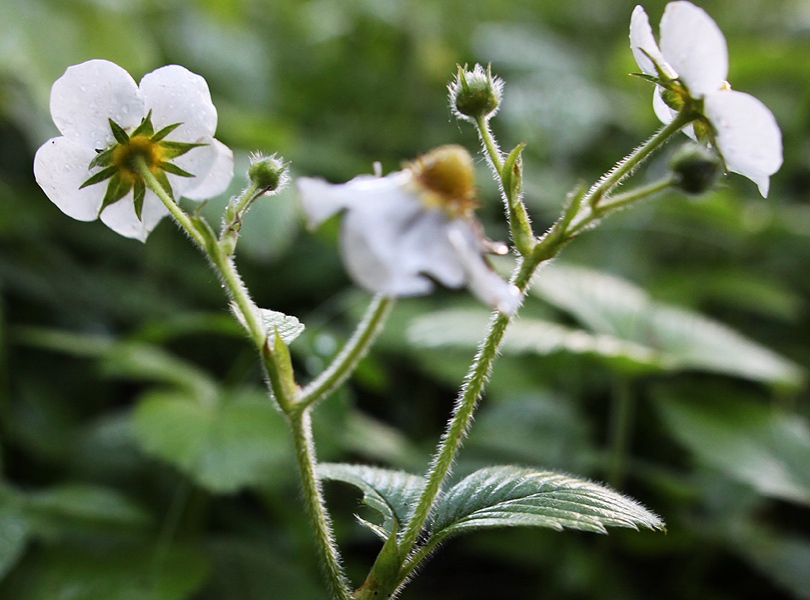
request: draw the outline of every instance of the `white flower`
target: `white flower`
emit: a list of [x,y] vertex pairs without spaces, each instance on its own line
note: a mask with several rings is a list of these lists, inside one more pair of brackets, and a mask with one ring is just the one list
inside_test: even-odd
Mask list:
[[725,38],[715,22],[701,9],[686,1],[667,3],[660,25],[660,47],[656,44],[646,12],[638,5],[632,15],[630,30],[631,49],[641,70],[659,84],[654,96],[654,110],[663,123],[669,123],[683,106],[700,114],[700,120],[686,132],[693,137],[702,138],[704,131],[724,160],[727,168],[754,181],[764,197],[768,194],[769,178],[782,165],[782,146],[781,133],[772,112],[753,96],[731,90],[726,81],[728,70],[728,56]]
[[315,226],[339,211],[343,211],[341,248],[345,266],[356,283],[372,292],[392,296],[409,296],[426,294],[433,289],[433,279],[451,288],[467,286],[478,298],[506,314],[513,314],[519,305],[519,291],[495,273],[482,256],[484,244],[472,211],[475,204],[472,180],[472,160],[466,150],[457,146],[445,146],[436,149],[399,171],[385,177],[359,176],[344,184],[331,184],[319,179],[299,178],[297,184],[302,204],[311,225]]
[[143,241],[168,210],[134,170],[134,161],[142,158],[164,187],[177,196],[200,200],[222,193],[233,177],[233,158],[231,150],[213,138],[217,122],[217,114],[205,79],[177,65],[165,66],[144,76],[139,85],[119,65],[103,60],[92,60],[68,68],[52,87],[50,105],[51,115],[62,136],[47,140],[36,153],[34,167],[35,178],[51,201],[67,215],[83,222],[99,218],[118,234]]

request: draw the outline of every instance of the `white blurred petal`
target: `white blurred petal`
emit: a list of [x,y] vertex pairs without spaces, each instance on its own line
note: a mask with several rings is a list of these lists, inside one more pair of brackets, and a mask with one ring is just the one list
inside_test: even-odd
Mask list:
[[171,135],[169,139],[186,142],[195,142],[203,138],[213,137],[217,123],[217,111],[212,102],[208,85],[204,78],[178,65],[170,65],[158,69],[144,76],[140,83],[140,91],[143,96],[147,109],[152,109],[152,121],[156,131],[176,123],[183,123]]
[[423,219],[423,208],[418,198],[406,192],[399,186],[392,188],[389,183],[382,195],[354,197],[358,202],[348,210],[343,220],[341,248],[346,268],[354,281],[369,291],[394,296],[408,296],[428,293],[433,287],[432,282],[414,269],[413,257],[403,255],[403,240],[409,230]]
[[92,175],[87,166],[96,155],[92,147],[68,137],[57,137],[49,140],[38,149],[34,161],[34,172],[36,181],[51,201],[65,214],[80,221],[91,221],[96,219],[104,197],[107,185],[106,181],[80,189],[80,186]]
[[403,173],[397,172],[382,178],[368,175],[361,175],[343,184],[333,184],[317,178],[301,177],[296,180],[296,184],[299,194],[299,198],[310,227],[316,227],[325,220],[338,212],[356,204],[367,202],[373,203],[382,197],[386,197],[392,194],[402,194]]
[[630,46],[636,61],[643,73],[655,76],[658,74],[653,61],[663,67],[666,63],[662,54],[656,42],[649,22],[649,18],[643,8],[640,5],[635,7],[631,17],[630,34]]
[[760,101],[749,94],[728,90],[723,90],[707,96],[704,105],[706,115],[714,127],[718,148],[724,159],[729,170],[743,175],[756,183],[763,197],[767,196],[769,185],[769,177],[779,169],[783,161],[781,132],[771,111]]
[[662,97],[662,88],[656,86],[653,98],[653,107],[656,115],[662,123],[667,124],[672,121],[677,113],[666,104]]
[[668,3],[660,24],[660,47],[663,55],[687,87],[692,97],[698,98],[721,88],[727,77],[728,69],[728,56],[726,42],[721,30],[705,11],[686,1]]
[[108,119],[112,120],[125,129],[136,127],[145,115],[143,99],[134,80],[124,69],[109,61],[96,59],[72,66],[53,84],[50,101],[50,110],[54,122],[62,134],[88,145],[92,149],[104,149],[114,141]]
[[195,176],[190,178],[167,174],[176,198],[183,196],[193,200],[203,200],[219,195],[227,189],[233,177],[233,154],[229,148],[217,140],[211,138],[205,146],[195,148],[170,162]]
[[453,221],[448,232],[449,237],[456,250],[460,260],[466,271],[469,289],[481,300],[506,315],[511,315],[516,312],[520,304],[520,294],[518,288],[501,278],[489,265],[482,256],[479,242],[475,233],[469,223],[457,219]]
[[142,214],[142,221],[135,215],[133,195],[132,191],[122,199],[110,205],[103,210],[100,216],[101,221],[117,233],[125,237],[136,239],[144,242],[149,234],[163,217],[168,214],[168,210],[154,193],[147,189],[144,199]]

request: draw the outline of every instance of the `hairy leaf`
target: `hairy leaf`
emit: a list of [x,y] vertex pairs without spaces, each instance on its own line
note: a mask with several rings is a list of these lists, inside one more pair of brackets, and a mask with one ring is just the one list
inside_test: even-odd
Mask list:
[[433,543],[462,531],[509,526],[534,526],[562,530],[566,528],[605,533],[608,526],[657,529],[664,529],[664,521],[637,502],[599,484],[557,473],[513,466],[496,466],[482,469],[470,475],[449,489],[438,503],[433,521]]
[[401,530],[407,521],[424,485],[424,481],[422,477],[399,471],[359,465],[327,463],[319,465],[319,475],[325,479],[345,482],[358,487],[363,493],[363,503],[380,513],[384,519],[382,529],[362,521],[384,540],[388,539],[394,529]]

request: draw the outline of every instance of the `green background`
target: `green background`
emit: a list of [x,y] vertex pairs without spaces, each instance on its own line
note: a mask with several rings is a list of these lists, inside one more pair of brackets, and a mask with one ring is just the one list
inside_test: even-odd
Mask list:
[[[294,173],[344,181],[380,162],[386,171],[442,143],[459,143],[476,150],[474,131],[451,118],[445,91],[458,63],[488,63],[507,82],[503,109],[492,125],[505,148],[525,141],[526,201],[538,232],[555,220],[565,193],[580,181],[591,182],[657,129],[649,84],[637,78],[626,35],[633,1],[256,0],[0,0],[0,525],[0,597],[24,600],[325,598],[281,419],[264,398],[255,357],[227,313],[221,288],[198,253],[167,219],[144,244],[119,237],[99,223],[75,223],[50,203],[34,182],[31,167],[35,148],[57,133],[48,114],[49,87],[69,65],[93,58],[112,59],[138,78],[163,64],[178,63],[206,77],[219,113],[218,138],[235,150],[240,189],[249,151],[280,152]],[[611,218],[567,248],[553,270],[543,271],[499,363],[456,472],[461,475],[483,465],[509,463],[555,469],[611,483],[663,516],[669,533],[614,531],[608,536],[535,530],[498,530],[451,541],[428,563],[402,598],[639,598],[810,598],[810,410],[803,370],[810,362],[810,202],[810,5],[804,0],[720,0],[700,3],[727,34],[732,87],[754,94],[772,109],[784,133],[785,161],[765,201],[752,183],[734,174],[700,200],[669,194]],[[386,332],[348,386],[319,408],[316,430],[320,457],[422,472],[448,413],[487,312],[465,293],[442,290],[429,297],[399,301]],[[308,329],[291,347],[301,382],[319,373],[349,334],[369,298],[351,286],[339,262],[337,222],[307,233],[291,189],[252,208],[240,244],[238,264],[259,305],[298,316]],[[380,544],[352,515],[367,516],[354,491],[334,482],[326,488],[349,573],[358,586]],[[507,238],[496,188],[479,159],[480,215],[490,238]],[[663,174],[671,144],[636,175],[639,183]],[[221,197],[202,209],[216,223],[226,200]],[[645,4],[654,25],[665,3]]]

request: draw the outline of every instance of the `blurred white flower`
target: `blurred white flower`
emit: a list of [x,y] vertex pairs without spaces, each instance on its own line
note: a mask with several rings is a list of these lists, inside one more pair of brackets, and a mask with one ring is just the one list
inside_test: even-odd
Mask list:
[[732,91],[726,81],[728,70],[728,56],[725,38],[715,22],[700,8],[685,0],[667,4],[660,25],[660,49],[656,42],[645,11],[640,5],[633,11],[630,28],[630,45],[637,63],[645,75],[658,84],[654,97],[654,111],[661,121],[668,124],[683,107],[695,111],[701,118],[685,131],[692,137],[712,144],[722,157],[728,170],[741,174],[755,182],[763,196],[768,196],[769,178],[782,165],[782,147],[781,132],[771,111],[759,100],[748,94]]
[[50,139],[41,146],[35,156],[34,171],[37,182],[52,202],[70,217],[83,221],[98,219],[121,235],[143,241],[168,211],[161,201],[144,183],[134,166],[135,160],[143,160],[165,189],[175,196],[200,200],[223,193],[233,177],[233,158],[231,150],[213,138],[217,122],[217,114],[205,79],[177,65],[165,66],[144,76],[139,85],[119,65],[103,60],[91,60],[68,68],[52,87],[50,105],[51,115],[62,136]]
[[479,225],[472,212],[476,206],[472,159],[466,150],[458,146],[443,146],[432,151],[399,171],[385,177],[359,176],[344,184],[331,184],[319,179],[299,178],[297,184],[302,204],[311,226],[315,226],[339,211],[343,211],[341,248],[345,266],[355,282],[369,291],[390,296],[410,296],[430,293],[434,279],[451,288],[466,286],[481,300],[505,314],[513,314],[518,307],[520,295],[518,289],[497,275],[483,257],[486,245],[479,232]]

